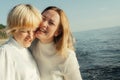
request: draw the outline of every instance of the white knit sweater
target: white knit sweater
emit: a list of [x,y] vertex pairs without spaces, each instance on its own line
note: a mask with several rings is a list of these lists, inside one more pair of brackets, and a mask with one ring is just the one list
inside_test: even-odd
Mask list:
[[39,68],[40,76],[41,76],[41,80],[82,80],[81,75],[79,69],[79,65],[74,51],[70,50],[69,49],[67,53],[68,55],[66,59],[61,57],[61,56],[57,54],[55,49],[53,41],[52,43],[44,44],[39,41],[37,41],[33,43],[31,47],[32,53],[33,51],[33,56],[34,56]]

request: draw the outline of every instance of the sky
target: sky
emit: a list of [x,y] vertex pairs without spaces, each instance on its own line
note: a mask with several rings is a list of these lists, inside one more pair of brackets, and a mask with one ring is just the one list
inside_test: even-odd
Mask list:
[[7,16],[10,10],[16,5],[21,3],[30,4],[34,6],[40,10],[42,12],[46,7],[51,6],[56,6],[64,10],[68,18],[72,32],[76,32],[90,30],[104,28],[120,26],[120,0],[1,0],[0,3],[1,3],[0,8],[0,24],[6,25]]

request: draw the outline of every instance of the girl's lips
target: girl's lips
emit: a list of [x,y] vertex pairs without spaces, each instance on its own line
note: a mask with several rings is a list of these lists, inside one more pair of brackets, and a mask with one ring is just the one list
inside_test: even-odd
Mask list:
[[25,41],[32,42],[33,40],[34,39],[25,38]]

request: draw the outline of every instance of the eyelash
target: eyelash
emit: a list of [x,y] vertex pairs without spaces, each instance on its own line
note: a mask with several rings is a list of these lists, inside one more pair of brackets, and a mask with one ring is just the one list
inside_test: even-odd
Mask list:
[[28,31],[19,31],[25,33]]
[[[30,33],[32,31],[26,31],[28,30],[24,31],[19,31],[22,33]],[[35,32],[34,30],[33,33]]]
[[53,22],[49,22],[49,24],[54,25],[54,23]]
[[[53,25],[54,25],[54,23],[50,21],[49,20],[48,24]],[[43,16],[43,21],[47,21],[46,20]]]

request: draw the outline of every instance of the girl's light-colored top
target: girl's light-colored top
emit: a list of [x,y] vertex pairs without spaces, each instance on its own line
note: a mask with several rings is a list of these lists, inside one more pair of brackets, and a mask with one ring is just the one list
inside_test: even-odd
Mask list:
[[28,49],[21,47],[13,38],[9,38],[11,39],[6,43],[0,47],[0,80],[40,80],[39,76],[38,69],[34,60],[31,54],[28,50]]
[[66,59],[65,59],[60,56],[61,55],[56,54],[56,49],[55,51],[54,43],[44,44],[39,41],[37,41],[33,43],[31,47],[32,53],[33,51],[33,56],[34,56],[38,65],[40,74],[41,76],[41,80],[82,80],[81,75],[79,69],[79,65],[74,51],[70,50],[69,49],[67,53],[68,55]]

